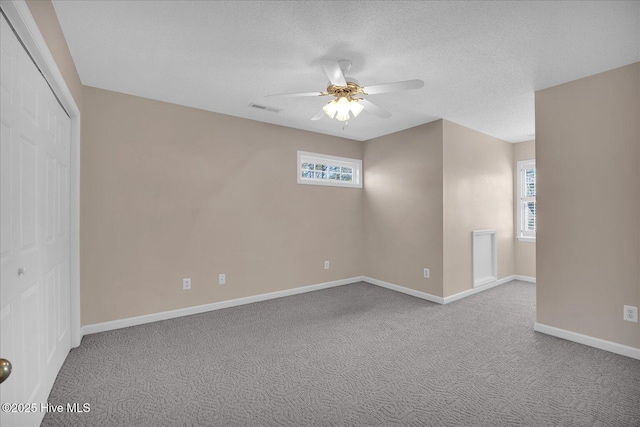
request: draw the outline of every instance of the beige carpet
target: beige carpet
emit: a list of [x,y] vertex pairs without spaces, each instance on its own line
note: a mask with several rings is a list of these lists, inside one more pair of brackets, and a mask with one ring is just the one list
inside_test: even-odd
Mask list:
[[80,347],[71,351],[50,394],[50,403],[90,402],[90,413],[46,414],[43,426],[348,426],[640,426],[640,361],[533,332],[535,284],[513,282],[443,306],[363,283],[87,336]]

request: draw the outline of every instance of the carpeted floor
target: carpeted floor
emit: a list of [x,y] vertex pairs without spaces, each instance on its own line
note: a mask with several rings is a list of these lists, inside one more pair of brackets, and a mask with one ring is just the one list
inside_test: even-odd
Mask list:
[[47,413],[43,426],[216,426],[252,425],[269,426],[397,426],[640,426],[640,361],[533,332],[536,285],[516,281],[443,306],[367,284],[359,283],[296,296],[86,336],[80,347],[71,351],[55,383],[49,401],[54,404],[90,402],[90,413]]

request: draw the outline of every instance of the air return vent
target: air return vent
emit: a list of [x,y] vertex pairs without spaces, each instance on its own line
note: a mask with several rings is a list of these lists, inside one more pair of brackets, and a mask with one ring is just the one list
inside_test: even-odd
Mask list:
[[278,113],[283,110],[278,108],[251,103],[250,106],[250,107],[275,113]]

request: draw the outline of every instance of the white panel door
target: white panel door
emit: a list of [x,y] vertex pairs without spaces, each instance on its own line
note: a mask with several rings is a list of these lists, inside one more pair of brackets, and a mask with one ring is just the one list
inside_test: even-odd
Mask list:
[[69,188],[70,120],[58,103],[46,82],[2,16],[0,24],[0,87],[1,95],[0,118],[1,139],[0,162],[1,169],[0,202],[0,357],[7,359],[13,364],[12,374],[0,387],[1,403],[36,404],[37,411],[24,413],[0,412],[0,425],[39,425],[44,415],[39,405],[46,402],[56,376],[70,349],[69,220]]

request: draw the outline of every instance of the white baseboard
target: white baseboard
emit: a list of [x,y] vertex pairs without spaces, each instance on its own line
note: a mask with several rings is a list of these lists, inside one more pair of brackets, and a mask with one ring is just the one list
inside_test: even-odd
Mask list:
[[444,298],[420,291],[365,276],[362,280],[368,283],[413,296],[440,304],[447,304],[452,302],[503,284],[511,281],[515,279],[515,276],[511,275],[488,284],[476,287]]
[[526,276],[519,275],[515,275],[513,276],[514,280],[524,281],[527,282],[536,283],[536,277]]
[[455,301],[489,289],[503,284],[511,281],[515,279],[515,276],[511,275],[493,282],[460,292],[456,294],[444,297],[444,305]]
[[632,347],[609,341],[604,340],[570,331],[535,322],[534,327],[535,331],[581,344],[625,356],[635,359],[640,360],[640,348]]
[[107,331],[154,322],[164,320],[211,311],[243,305],[268,300],[280,298],[334,287],[357,282],[365,280],[363,276],[355,277],[301,287],[246,297],[179,309],[122,319],[93,324],[83,326],[81,331],[82,336],[95,333]]
[[444,298],[430,294],[401,286],[380,280],[364,276],[361,280],[371,284],[406,294],[419,298],[440,304],[444,304]]

